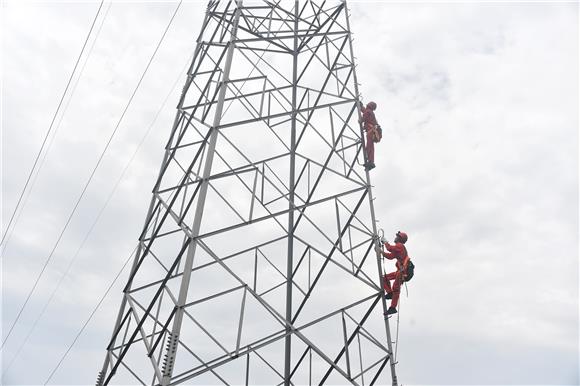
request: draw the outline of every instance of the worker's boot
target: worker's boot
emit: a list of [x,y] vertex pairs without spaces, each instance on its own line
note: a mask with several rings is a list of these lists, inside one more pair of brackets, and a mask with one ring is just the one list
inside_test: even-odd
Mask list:
[[391,315],[397,313],[397,311],[395,307],[388,307],[390,308],[386,311],[385,315]]
[[392,294],[393,293],[389,292],[385,294],[384,297],[384,298],[388,300],[391,299],[392,299]]

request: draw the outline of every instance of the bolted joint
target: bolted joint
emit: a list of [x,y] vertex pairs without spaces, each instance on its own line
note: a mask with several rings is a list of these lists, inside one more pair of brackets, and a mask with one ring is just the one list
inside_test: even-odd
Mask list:
[[164,358],[163,365],[162,373],[164,377],[171,377],[172,372],[175,359],[175,355],[177,347],[179,340],[177,335],[170,334],[170,338],[167,343],[166,348],[166,354]]
[[100,371],[98,374],[95,386],[101,386],[103,385],[103,381],[104,375],[103,371]]

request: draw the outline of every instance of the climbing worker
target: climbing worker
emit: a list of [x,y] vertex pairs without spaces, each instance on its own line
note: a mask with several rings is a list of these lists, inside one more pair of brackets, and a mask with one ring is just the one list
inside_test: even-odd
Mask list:
[[366,144],[365,149],[367,156],[367,161],[364,165],[367,172],[375,167],[374,160],[374,143],[380,141],[381,133],[381,129],[377,122],[374,112],[377,106],[376,103],[371,101],[365,106],[360,102],[362,117],[360,121],[363,125],[363,127],[366,132]]
[[[391,304],[386,312],[386,316],[397,312],[397,306],[399,298],[401,285],[404,281],[408,281],[412,277],[413,273],[408,271],[409,266],[412,265],[406,249],[405,244],[408,239],[407,234],[399,231],[396,234],[394,241],[394,245],[389,244],[385,239],[381,240],[388,252],[383,252],[381,248],[377,246],[377,252],[379,252],[386,258],[390,260],[396,259],[396,271],[384,275],[383,282],[383,287],[386,293],[385,296],[386,299],[391,299]],[[394,280],[393,287],[390,283],[390,280]]]

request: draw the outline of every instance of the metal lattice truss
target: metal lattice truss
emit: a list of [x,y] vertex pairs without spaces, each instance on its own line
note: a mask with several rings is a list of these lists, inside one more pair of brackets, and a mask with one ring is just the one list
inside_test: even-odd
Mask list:
[[[364,160],[352,44],[345,2],[228,2],[210,1],[168,143],[117,320],[97,384],[280,384],[370,384],[396,381],[388,321],[384,317],[385,303],[380,286],[380,264],[374,249],[376,232],[369,178],[362,166]],[[390,373],[383,371],[390,360]]]

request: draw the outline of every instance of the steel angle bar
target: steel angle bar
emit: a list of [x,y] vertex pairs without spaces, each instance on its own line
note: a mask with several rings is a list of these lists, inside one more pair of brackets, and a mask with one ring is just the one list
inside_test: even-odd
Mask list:
[[[372,230],[368,228],[366,224],[359,219],[357,217],[356,220],[361,226],[365,228],[365,230],[359,228],[354,225],[351,224],[351,227],[356,229],[363,233],[365,233],[371,236],[373,235]],[[344,204],[341,200],[338,200],[338,202],[348,213],[352,213],[348,206]]]
[[304,352],[299,359],[295,365],[291,373],[290,374],[290,382],[293,376],[300,366],[302,362],[306,356],[310,351],[311,350],[310,346],[307,346]]
[[[370,182],[370,178],[369,171],[366,171],[366,177],[369,187],[369,195],[368,195],[370,211],[373,229],[373,234],[377,234],[376,227],[376,219],[374,210],[372,188]],[[389,352],[392,356],[393,351],[392,348],[392,342],[388,318],[385,318],[384,322]],[[396,373],[395,365],[391,359],[390,363],[392,380],[392,386],[397,386],[398,383]],[[383,280],[382,276],[381,261],[381,256],[377,253],[377,271],[379,283]],[[353,73],[353,80],[355,91],[355,95],[360,95],[358,88],[358,81],[355,73]],[[354,54],[353,49],[352,38],[350,35],[349,40],[349,45],[351,57],[351,60],[354,64]],[[348,10],[345,13],[345,19],[347,28],[350,32],[350,24],[348,14]],[[384,314],[387,310],[386,301],[381,295],[381,302]],[[360,138],[364,138],[363,127],[359,122]],[[361,115],[361,110],[357,111],[359,118]],[[366,162],[366,154],[363,153],[363,156]],[[343,0],[345,5],[347,0]]]
[[[314,14],[312,17],[313,21],[315,20],[319,23],[315,24],[313,22],[307,24],[311,24],[310,25],[307,31],[307,35],[312,32],[310,31],[316,30],[320,30],[322,26],[321,26],[319,17],[323,6],[324,6],[325,2],[325,0],[317,12],[315,9],[314,11],[314,7],[311,1],[310,4]],[[300,13],[301,16],[302,14],[306,8],[306,2],[303,7]]]
[[[157,234],[156,238],[161,238],[172,234],[179,233],[183,233],[182,229],[180,228],[176,228],[175,230],[169,231]],[[152,239],[150,238],[144,238],[138,241],[138,245],[141,245],[142,247],[146,246],[146,242],[150,241]]]
[[[118,363],[113,366],[110,360],[113,354],[109,349],[113,346],[122,324],[126,322],[130,312],[127,312],[126,316],[122,318],[127,300],[127,296],[123,296],[122,300],[111,339],[107,347],[107,351],[101,372],[99,373],[98,380],[99,386],[102,385],[103,377],[111,365],[110,373],[107,379],[106,384],[110,380],[112,375],[118,366]],[[159,207],[159,203],[155,204],[155,198],[152,196],[142,233],[139,239],[142,239],[149,228],[150,222],[155,212]],[[192,61],[192,65],[200,51],[201,46],[200,44],[201,36],[205,30],[210,18],[211,7],[208,6],[200,34],[196,46]],[[138,268],[144,254],[140,243],[139,243],[132,268],[133,276]],[[163,165],[168,163],[168,161],[171,157],[169,151],[165,151],[162,162],[162,166],[154,188],[159,186],[163,172]],[[180,115],[178,112],[175,117],[170,136],[170,141],[174,136],[179,124]],[[178,106],[182,105],[185,96],[186,88],[183,88]],[[127,292],[131,285],[131,278],[123,290]]]
[[[126,347],[130,345],[127,344],[123,343],[112,348],[111,351],[113,352]],[[144,341],[146,339],[142,337],[138,337],[140,338],[136,338],[131,344],[131,345],[137,343]],[[154,334],[150,334],[146,335],[146,338],[149,339],[154,338],[156,334],[157,335],[161,334],[161,332],[157,332],[154,336]]]
[[253,354],[257,356],[260,359],[283,380],[285,379],[284,375],[277,370],[264,358],[260,355],[258,351],[254,351]]
[[387,354],[385,357],[381,358],[373,363],[365,369],[354,376],[353,378],[357,378],[362,376],[368,372],[373,368],[377,366],[378,364],[382,362],[385,363],[389,360],[390,356]]
[[255,199],[257,199],[257,192],[256,192],[259,170],[257,167],[255,170],[253,185],[252,190],[252,195],[249,212],[248,217],[250,222],[252,220],[253,216],[253,211],[254,207]]
[[118,363],[119,363],[138,381],[141,385],[146,386],[146,383],[129,367],[124,363],[113,353],[110,354],[118,360],[117,364]]
[[[241,121],[234,122],[223,124],[216,127],[220,129],[228,128],[233,126],[244,125],[260,121],[264,121],[281,117],[284,117],[293,113],[291,112],[285,112],[281,113],[277,113],[252,119],[248,119]],[[322,109],[331,106],[335,106],[342,105],[347,103],[351,103],[355,100],[349,99],[344,99],[344,100],[323,104],[322,104],[308,108],[303,108],[296,111],[299,113],[309,112],[311,113],[319,109]]]
[[207,365],[205,361],[189,348],[185,346],[183,346],[185,350],[189,352],[193,357],[205,366],[208,367],[208,371],[209,371],[225,385],[231,385],[216,372],[215,369],[210,369]]
[[[361,345],[360,340],[360,335],[357,335],[358,350],[359,356],[359,364],[361,372],[363,371],[363,361]],[[364,374],[360,373],[362,374],[360,376],[362,385],[364,386],[365,382],[364,381]]]
[[310,249],[310,245],[306,245],[306,247],[298,262],[294,268],[294,270],[292,274],[292,278],[293,278],[300,267],[305,257],[308,253]]
[[[204,369],[201,369],[200,367],[187,370],[175,376],[171,385],[176,385],[184,382],[227,363],[238,358],[229,355],[225,355],[207,362]],[[252,353],[261,348],[271,344],[285,337],[285,330],[280,331],[270,335],[244,347],[240,349],[238,357]]]
[[302,205],[297,205],[291,210],[286,209],[272,213],[272,214],[260,217],[247,222],[237,224],[229,226],[202,234],[194,238],[194,240],[200,240],[236,229],[250,224],[254,224],[263,221],[287,214],[291,211],[294,210],[302,211],[311,206],[313,206],[332,199],[338,197],[351,194],[362,191],[366,191],[366,187],[360,187],[347,191],[335,196],[327,197]]
[[301,331],[306,329],[320,322],[342,313],[345,310],[352,308],[376,298],[378,296],[375,294],[368,296],[359,300],[339,309],[315,319],[297,327],[296,328],[297,331]]
[[239,321],[237,338],[235,356],[238,356],[240,345],[241,335],[242,333],[244,316],[246,297],[247,290],[247,286],[248,285],[244,286],[244,290],[240,309],[240,314]]
[[[269,4],[274,8],[280,12],[281,14],[285,14],[289,15],[292,19],[295,19],[296,17],[295,13],[292,13],[286,9],[282,8],[279,4],[282,2],[278,2],[277,1],[275,5],[272,1],[266,0],[265,2]],[[305,4],[302,11],[299,14],[298,19],[297,17],[298,22],[302,22],[306,24],[311,24],[308,20],[301,17],[301,14],[306,4]]]
[[[338,262],[331,257],[329,257],[330,261],[338,267],[351,275],[353,275],[358,279],[367,285],[374,289],[378,289],[378,288],[372,279],[364,272],[362,272],[364,276],[367,280],[365,280]],[[300,241],[322,256],[326,257],[326,254],[325,254],[313,246],[309,244],[305,241],[303,239],[299,238]],[[350,257],[346,256],[346,252],[338,251],[349,261],[354,264],[354,261]],[[334,242],[332,240],[328,239],[331,245],[334,245]],[[322,231],[318,229],[321,233],[322,235]],[[316,224],[311,224],[314,225],[316,228]],[[306,219],[310,222],[310,220]]]
[[[344,152],[344,151],[349,149],[353,147],[359,146],[360,144],[355,142],[349,145],[344,146],[338,149],[337,148],[337,152]],[[343,158],[344,160],[344,155]]]
[[[312,250],[318,253],[325,259],[332,263],[339,268],[361,282],[369,287],[374,290],[378,290],[379,288],[368,275],[364,274],[365,278],[359,277],[361,276],[355,275],[346,267],[335,260],[331,257],[329,257],[322,253],[314,247],[308,244],[302,239],[296,236],[297,240],[309,246],[311,250]],[[310,296],[308,293],[307,298]]]
[[[151,349],[151,344],[147,339],[153,339],[154,335],[155,334],[147,335],[143,329],[142,325],[144,324],[140,323],[139,331],[141,334],[141,340],[145,346],[145,350],[146,349],[148,353]],[[156,376],[159,381],[161,381],[161,372],[154,358],[149,357],[152,366]],[[130,296],[126,298],[129,303],[129,309],[133,314],[135,321],[139,320],[139,316],[135,310],[135,306],[133,301]],[[127,345],[127,349],[129,348]]]
[[[336,24],[336,17],[342,12],[343,6],[341,3],[332,13],[329,18],[324,21],[314,34],[310,34],[310,37],[303,40],[298,50],[301,51],[314,37],[319,36],[323,36],[328,33],[328,31]],[[326,33],[320,34],[320,32],[330,21],[330,24]]]
[[238,217],[241,221],[246,221],[244,217],[240,214],[238,210],[236,210],[230,202],[220,193],[218,189],[217,189],[210,183],[208,183],[209,186],[222,200]]
[[[283,44],[279,43],[274,39],[269,37],[261,36],[253,31],[243,27],[244,26],[239,26],[239,29],[251,35],[255,36],[261,41],[266,41],[279,48],[284,52],[289,54],[293,52],[290,48]],[[244,39],[240,39],[241,42]]]
[[202,324],[197,321],[189,311],[185,310],[184,313],[191,321],[195,324],[217,345],[223,350],[225,354],[230,355],[229,351],[208,331],[207,330]]
[[371,238],[369,239],[367,239],[355,245],[350,247],[349,249],[342,251],[341,252],[346,255],[346,254],[351,252],[360,247],[370,242],[372,242],[373,239]]
[[[255,66],[257,67],[260,62],[264,62],[262,63],[271,70],[273,71],[279,76],[286,82],[287,86],[284,86],[284,88],[288,87],[292,87],[292,81],[288,79],[275,67],[272,64],[265,60],[259,54],[254,52],[254,55],[258,57],[258,62],[255,62]],[[244,51],[240,51],[239,53],[246,58],[249,62],[254,63],[248,56],[246,52]]]
[[[293,31],[289,30],[285,31],[279,31],[271,38],[265,37],[257,32],[251,33],[257,38],[237,39],[235,43],[243,43],[262,42],[265,40],[269,42],[277,40],[281,41],[290,39],[294,38]],[[301,32],[305,32],[307,33],[297,35],[298,38],[311,38],[325,36],[344,35],[348,33],[345,31],[341,31],[318,33],[308,33],[307,30],[301,30]],[[285,50],[279,52],[283,53],[291,53],[292,51]],[[280,36],[279,34],[289,34]],[[305,47],[303,45],[302,49]]]
[[168,326],[172,319],[177,309],[175,306],[164,324],[159,332],[159,337],[154,343],[152,346],[151,350],[149,351],[148,355],[150,358],[153,354],[157,346],[160,342],[162,338],[166,334],[164,333],[169,332],[168,327]]
[[[286,280],[289,280],[286,274],[285,274],[276,267],[271,261],[261,250],[257,249],[257,250],[264,258],[269,264],[271,266]],[[305,296],[306,294],[300,286],[292,280],[292,276],[291,274],[290,280]]]
[[[107,386],[119,365],[119,363],[123,358],[126,354],[130,346],[135,339],[141,327],[145,320],[143,317],[133,332],[126,347],[120,352],[119,356],[119,360],[113,367],[113,368],[105,380],[104,384]],[[163,290],[170,276],[170,273],[168,273],[155,294],[152,300],[145,313],[146,315],[150,312],[158,298],[160,294]],[[178,256],[175,260],[169,272],[172,272],[175,267],[178,263],[183,253],[191,241],[189,238],[188,240],[183,246]],[[133,277],[137,270],[133,274],[130,278],[125,290],[129,289]],[[116,337],[116,333],[113,337],[112,342]]]
[[[286,331],[286,335],[291,332],[308,345],[312,347],[312,349],[334,369],[337,371],[347,379],[349,378],[345,372],[315,345],[302,334],[292,326],[292,322],[282,317],[271,305],[249,288],[246,290],[259,302],[265,307],[265,309],[281,323],[291,329]],[[235,278],[239,282],[244,284],[243,280],[242,280],[222,262],[219,259],[205,244],[203,241],[198,241],[199,245],[211,256],[222,265],[222,267],[228,271],[231,276]],[[351,383],[356,385],[357,383],[350,379]]]
[[271,292],[281,287],[286,284],[286,280],[285,280],[280,283],[263,292],[257,295],[262,297]]
[[[335,242],[330,252],[326,257],[325,261],[322,266],[309,289],[308,294],[304,301],[301,303],[292,320],[292,324],[296,320],[304,306],[309,296],[312,292],[317,283],[325,269],[333,254],[337,247],[338,242]],[[362,203],[367,194],[367,190],[365,190],[355,208],[354,212],[355,214]],[[354,214],[350,216],[350,217],[346,223],[340,235],[341,238],[352,220]]]
[[227,294],[241,289],[245,287],[245,283],[244,283],[240,285],[208,296],[188,303],[186,303],[181,307],[186,308],[188,308],[195,305],[206,302],[206,301],[211,300],[215,298],[220,297]]
[[[320,100],[323,94],[322,93],[326,87],[329,81],[332,74],[329,72],[324,81],[320,91],[319,91],[315,101],[313,105],[322,107],[337,106],[343,103],[331,103],[327,104],[319,105]],[[312,116],[315,110],[314,108],[309,110],[308,118],[306,123],[309,123]],[[299,143],[306,129],[307,124],[305,124],[303,129],[298,139],[298,143]],[[353,99],[346,99],[344,103],[349,102],[351,103],[356,101]],[[345,37],[342,48],[343,48],[347,41]],[[338,59],[338,56],[336,56],[333,66]],[[351,118],[349,114],[349,118],[347,121]]]
[[[153,234],[154,238],[160,230],[165,220],[169,214],[166,210],[163,215],[160,223],[155,230]],[[198,157],[199,157],[204,146],[202,146],[196,153],[188,169],[188,173],[190,172],[196,162]],[[172,198],[170,203],[169,203],[168,207],[172,208],[180,191],[184,187],[181,185],[177,190],[175,194]],[[170,161],[171,155],[170,155],[168,160],[162,168],[162,171],[160,175],[159,184],[161,180],[161,175],[165,172]],[[140,259],[141,262],[143,258],[147,253],[147,250],[150,246],[151,242],[150,242],[147,247]],[[209,135],[214,131],[210,129],[207,135],[204,139],[204,142],[208,141]],[[182,178],[182,184],[186,182],[187,175]],[[158,201],[157,206],[162,204]],[[158,184],[156,184],[156,188],[158,188]],[[154,193],[157,191],[154,189]]]
[[361,272],[362,268],[366,260],[374,245],[374,238],[369,245],[369,246],[363,257],[363,258],[357,268],[355,275],[358,275],[359,272]]
[[[117,326],[113,333],[113,337],[114,336],[118,335],[123,327],[127,327],[127,329],[130,322],[130,316],[132,313],[128,309],[121,321]],[[114,347],[114,343],[111,339],[111,341],[107,347],[107,351],[111,351],[115,349]],[[123,343],[125,339],[123,337]],[[124,324],[127,323],[127,325]]]
[[357,322],[345,309],[345,313],[348,318],[354,323],[358,326],[360,327],[359,334],[363,336],[382,350],[388,353],[389,351],[387,347],[382,344],[379,340],[372,336],[372,334],[365,329],[362,324],[362,323]]
[[351,376],[350,356],[349,349],[349,342],[347,341],[347,337],[346,322],[344,316],[344,310],[341,314],[342,328],[343,332],[344,346],[346,355],[347,373],[350,379],[351,378],[357,378]]
[[[165,214],[166,213],[167,213],[172,217],[175,222],[187,236],[188,237],[193,237],[191,229],[181,221],[179,216],[174,212],[173,211],[169,205],[165,203],[165,201],[157,194],[155,194],[155,195],[161,203],[166,210]],[[150,253],[150,243],[147,250],[148,254]],[[192,202],[193,200],[196,197],[192,197]],[[152,241],[155,239],[153,238],[150,240]]]
[[[225,261],[238,256],[244,253],[246,253],[257,248],[262,247],[274,243],[283,239],[287,237],[287,234],[282,236],[257,245],[235,253],[227,256],[221,259],[221,261]],[[162,278],[161,280],[155,281],[137,288],[131,290],[127,293],[130,293],[138,291],[154,286],[163,282]],[[199,266],[194,268],[192,268],[192,272],[206,268],[213,265],[218,263],[216,261],[212,261]],[[184,273],[177,273],[177,274],[170,276],[170,280],[179,277]]]
[[[302,177],[307,170],[309,166],[310,162],[310,160],[306,159],[306,161],[298,176],[296,181],[296,185],[299,185],[300,181],[302,178]],[[300,158],[305,158],[303,157],[302,157]],[[297,154],[298,156],[298,153]]]
[[[319,173],[311,190],[310,191],[307,202],[308,203],[311,199],[321,179],[323,174],[329,163],[333,153],[333,151],[331,151],[328,155],[323,167],[322,171]],[[297,221],[296,227],[300,221],[302,217],[302,212]],[[343,132],[345,127],[343,126],[339,135]],[[355,110],[351,110],[351,115],[352,113]],[[335,147],[337,143],[338,142],[335,142]]]
[[[347,178],[350,181],[360,186],[365,186],[367,185],[358,180],[353,179],[340,172],[335,170],[332,168],[328,167],[328,163],[322,164],[318,162],[299,153],[296,155],[305,160],[306,160],[317,166],[321,167],[324,171],[328,171],[338,176],[343,178]],[[336,151],[335,149],[331,149],[331,157],[333,153],[334,154],[335,154],[344,161],[345,161]]]
[[[370,386],[373,386],[377,380],[382,371],[389,360],[389,357],[387,357],[383,362],[375,375],[372,380],[370,384]],[[396,384],[396,377],[394,383]]]
[[150,250],[149,254],[153,257],[155,261],[157,261],[161,267],[162,267],[164,271],[168,272],[168,268],[162,263],[156,255],[155,253]]
[[[375,299],[363,317],[360,324],[363,325],[371,313],[374,309],[376,305],[382,297],[382,293],[378,295],[375,295]],[[357,326],[347,341],[348,344],[350,344],[357,334],[360,328],[361,327]],[[330,374],[335,368],[331,366],[325,374],[322,379],[320,385],[324,384],[324,383]],[[344,346],[339,353],[335,358],[334,363],[337,364],[344,353],[345,353],[346,349]]]

